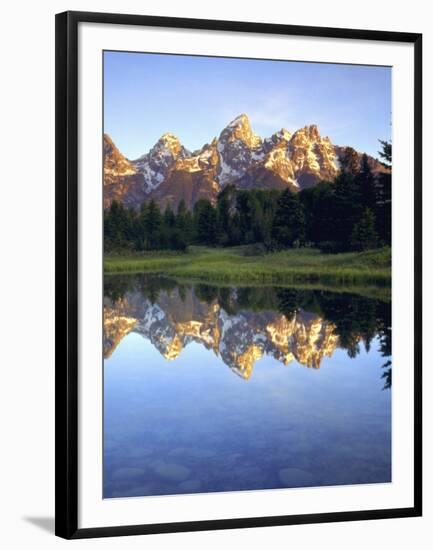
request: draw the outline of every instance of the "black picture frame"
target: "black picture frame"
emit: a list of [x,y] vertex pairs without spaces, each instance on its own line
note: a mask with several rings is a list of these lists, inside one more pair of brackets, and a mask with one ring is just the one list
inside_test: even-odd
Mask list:
[[[55,457],[56,461],[55,496],[56,535],[68,539],[255,527],[422,516],[422,253],[422,35],[413,33],[314,27],[260,23],[193,19],[105,13],[65,12],[56,15],[56,127],[55,171],[56,183],[56,311],[56,354]],[[414,101],[414,144],[415,254],[414,270],[415,274],[415,345],[414,366],[415,370],[414,451],[414,507],[266,517],[229,518],[218,520],[85,528],[78,528],[78,282],[78,221],[77,180],[78,155],[77,151],[78,129],[78,24],[83,22],[119,25],[133,25],[187,29],[215,30],[235,32],[400,42],[414,44],[414,97],[407,100]]]

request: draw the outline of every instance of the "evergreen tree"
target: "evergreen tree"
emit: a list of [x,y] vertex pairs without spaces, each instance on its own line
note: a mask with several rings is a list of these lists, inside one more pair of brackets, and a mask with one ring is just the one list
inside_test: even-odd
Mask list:
[[360,189],[361,201],[364,208],[369,208],[374,211],[376,207],[376,191],[375,178],[372,172],[369,164],[367,155],[363,154],[360,165],[360,169],[356,177],[356,181]]
[[352,248],[356,250],[365,250],[374,248],[377,246],[378,238],[375,228],[375,217],[373,212],[370,208],[366,208],[359,222],[355,224],[352,232],[351,239]]
[[240,191],[237,195],[236,206],[239,216],[239,229],[243,243],[248,244],[255,241],[253,230],[253,222],[255,206],[254,201],[249,191]]
[[186,239],[184,234],[181,233],[178,229],[174,228],[171,233],[170,238],[170,248],[171,248],[175,250],[185,251],[187,247],[188,243]]
[[140,210],[138,214],[135,219],[134,226],[135,224],[135,236],[134,240],[135,244],[135,248],[138,250],[145,250],[149,247],[146,236],[147,218],[148,206],[146,202],[143,202],[141,205]]
[[262,237],[263,242],[268,249],[271,244],[272,238],[272,227],[278,200],[281,193],[279,190],[259,190],[258,193],[260,200],[262,211],[262,228],[261,228],[263,239]]
[[350,237],[354,226],[360,218],[362,211],[361,192],[359,182],[354,174],[349,171],[342,171],[336,178],[333,184],[334,194],[331,209],[332,223],[330,228],[331,232],[332,240],[334,244],[334,251],[338,252],[345,251],[350,249]]
[[228,234],[229,238],[229,243],[228,241],[229,246],[233,246],[241,244],[242,240],[242,235],[240,229],[240,214],[236,211],[230,219],[229,226]]
[[193,238],[194,231],[193,222],[193,218],[191,213],[186,207],[185,199],[181,199],[178,206],[176,218],[175,227],[179,233],[180,236],[185,243],[187,245],[191,243]]
[[328,182],[319,182],[316,186],[302,190],[298,195],[304,207],[306,222],[306,240],[317,246],[324,246],[325,243],[330,243],[335,238],[334,231],[334,203],[335,199],[333,186]]
[[164,213],[163,221],[165,226],[168,228],[173,228],[175,224],[176,219],[173,211],[169,203],[167,203]]
[[178,230],[184,233],[186,233],[187,229],[187,223],[186,219],[187,211],[186,204],[184,199],[181,199],[181,200],[178,205],[175,225]]
[[123,204],[113,200],[107,213],[104,217],[104,236],[107,241],[104,245],[113,248],[130,248],[133,235],[132,218],[131,212],[123,206]]
[[198,243],[209,245],[215,245],[218,240],[218,223],[216,210],[208,200],[204,199],[200,199],[196,204],[194,208],[194,213],[196,232],[196,238]]
[[230,240],[230,196],[233,192],[234,187],[230,186],[226,186],[219,194],[217,200],[217,217],[219,232],[219,243],[223,245],[227,245]]
[[273,222],[272,235],[278,246],[283,247],[291,247],[297,242],[302,243],[305,238],[305,218],[303,210],[303,206],[297,195],[293,194],[290,190],[286,189],[281,195],[277,203],[277,208]]
[[152,198],[147,207],[147,213],[145,221],[145,238],[148,244],[149,249],[156,249],[159,247],[160,233],[162,222],[162,217],[158,206]]
[[391,143],[385,141],[379,140],[382,145],[382,150],[378,153],[384,161],[383,164],[390,169],[389,172],[380,173],[377,184],[377,202],[376,206],[377,224],[378,232],[381,240],[386,244],[391,245],[391,232],[392,228],[391,224],[392,204],[392,175],[391,171],[392,161],[392,147]]
[[379,155],[382,159],[383,164],[388,167],[390,168],[392,164],[392,143],[387,141],[381,140],[378,141],[381,143],[382,149],[383,150],[379,151]]

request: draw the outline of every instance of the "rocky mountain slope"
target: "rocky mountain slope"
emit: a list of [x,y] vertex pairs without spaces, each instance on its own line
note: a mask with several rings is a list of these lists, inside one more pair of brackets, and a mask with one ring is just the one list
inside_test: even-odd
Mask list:
[[[128,206],[138,208],[143,201],[153,199],[162,207],[169,204],[176,208],[182,198],[190,209],[198,199],[204,198],[214,201],[222,188],[230,183],[241,189],[260,188],[288,188],[295,191],[314,185],[322,180],[330,181],[338,174],[341,156],[345,154],[345,147],[333,145],[328,137],[322,137],[316,125],[305,126],[292,134],[284,128],[263,140],[252,131],[247,115],[241,114],[226,126],[218,137],[197,151],[191,152],[182,145],[177,137],[168,133],[163,135],[148,153],[133,161],[127,159],[122,155],[108,135],[104,134],[104,206],[108,207],[114,198]],[[375,173],[384,170],[383,164],[369,156],[370,165]]]
[[257,312],[245,310],[234,314],[228,314],[216,301],[209,303],[199,299],[192,288],[188,288],[181,297],[178,290],[169,293],[161,292],[153,303],[137,290],[127,292],[122,298],[115,302],[105,297],[104,304],[104,358],[110,357],[120,342],[128,333],[133,332],[141,335],[152,343],[167,360],[175,360],[189,343],[196,342],[211,350],[234,372],[246,380],[251,376],[255,362],[265,355],[273,356],[276,360],[284,364],[295,361],[308,367],[319,368],[323,357],[332,355],[338,344],[338,337],[333,324],[324,320],[317,315],[300,310],[289,320],[282,314],[273,310]]

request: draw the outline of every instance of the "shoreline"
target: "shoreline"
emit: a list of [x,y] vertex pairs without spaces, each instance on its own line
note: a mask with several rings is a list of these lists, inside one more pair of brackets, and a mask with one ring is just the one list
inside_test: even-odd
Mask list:
[[187,253],[176,253],[168,251],[158,251],[144,254],[106,255],[104,259],[104,275],[115,274],[152,274],[199,283],[206,283],[218,285],[241,284],[248,286],[266,285],[287,286],[299,286],[340,290],[355,288],[370,289],[379,288],[390,294],[391,286],[391,252],[389,248],[377,249],[364,252],[354,252],[334,254],[324,254],[315,249],[294,249],[251,256],[252,247],[215,248],[199,247],[190,247]]

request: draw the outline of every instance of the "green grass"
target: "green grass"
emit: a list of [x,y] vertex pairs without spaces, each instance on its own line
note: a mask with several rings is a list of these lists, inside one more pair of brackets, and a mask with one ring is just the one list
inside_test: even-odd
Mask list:
[[216,283],[249,284],[265,284],[288,285],[296,284],[332,287],[362,287],[375,286],[390,287],[391,277],[391,251],[389,247],[369,251],[334,254],[324,254],[315,249],[294,249],[259,255],[250,255],[252,247],[215,248],[196,247],[189,247],[188,253],[159,252],[122,256],[106,256],[104,260],[104,269],[106,273],[140,272],[171,276],[175,278]]

